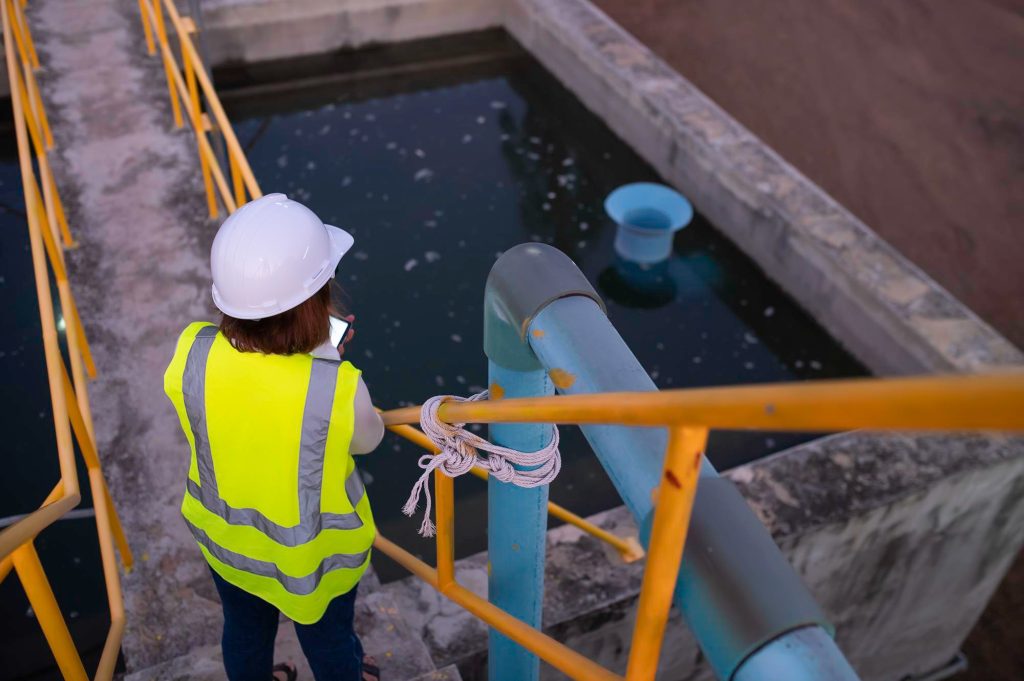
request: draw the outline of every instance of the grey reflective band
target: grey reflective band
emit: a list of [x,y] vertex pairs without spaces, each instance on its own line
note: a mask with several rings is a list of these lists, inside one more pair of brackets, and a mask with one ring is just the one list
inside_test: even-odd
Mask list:
[[217,484],[213,466],[206,420],[205,399],[205,379],[208,357],[218,330],[216,326],[205,326],[198,331],[188,354],[183,373],[182,384],[183,399],[194,441],[199,476],[205,492],[216,497],[218,493]]
[[289,592],[296,595],[303,596],[313,593],[327,573],[341,569],[353,569],[361,567],[366,561],[369,555],[369,550],[354,554],[333,554],[325,557],[313,572],[303,577],[295,577],[282,573],[275,563],[251,558],[224,548],[213,542],[205,532],[185,519],[186,523],[198,543],[204,547],[219,561],[241,571],[276,580]]
[[345,491],[353,511],[348,513],[320,513],[320,506],[325,452],[335,389],[340,362],[313,359],[303,416],[299,454],[298,483],[299,523],[294,526],[283,526],[269,519],[257,509],[233,507],[220,497],[210,448],[205,411],[205,377],[209,353],[218,332],[217,327],[207,326],[198,331],[185,363],[182,386],[185,409],[194,438],[199,482],[187,479],[187,492],[205,508],[230,524],[253,527],[283,546],[293,547],[308,543],[326,529],[349,530],[361,527],[363,523],[355,510],[365,491],[357,470],[353,470],[345,482]]

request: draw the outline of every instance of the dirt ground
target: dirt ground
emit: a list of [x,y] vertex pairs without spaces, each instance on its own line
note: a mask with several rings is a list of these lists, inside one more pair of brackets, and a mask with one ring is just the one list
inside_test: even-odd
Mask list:
[[1019,346],[1024,345],[1024,29],[1024,0],[904,0],[900,2],[853,2],[841,0],[596,0],[599,6],[928,273]]
[[[1024,345],[1024,0],[905,0],[901,2],[853,2],[841,0],[595,0],[600,7],[949,290],[1019,346]],[[1024,558],[1022,554],[964,646],[972,668],[958,678],[968,681],[1008,681],[1024,678],[1024,629],[1019,616],[1024,603]]]

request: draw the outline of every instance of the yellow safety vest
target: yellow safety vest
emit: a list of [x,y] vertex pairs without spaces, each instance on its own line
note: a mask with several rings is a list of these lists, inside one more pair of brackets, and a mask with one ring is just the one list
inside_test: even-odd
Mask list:
[[360,372],[348,362],[324,360],[307,355],[270,355],[238,352],[214,325],[196,322],[183,331],[163,380],[165,391],[175,407],[191,449],[191,461],[181,511],[210,566],[227,581],[271,603],[296,622],[307,624],[318,621],[333,598],[352,590],[368,566],[375,528],[369,502],[349,450],[353,429],[355,392]]

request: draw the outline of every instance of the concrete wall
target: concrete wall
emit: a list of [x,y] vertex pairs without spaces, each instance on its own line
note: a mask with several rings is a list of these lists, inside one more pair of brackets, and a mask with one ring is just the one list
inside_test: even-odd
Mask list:
[[222,65],[325,53],[345,48],[357,48],[368,44],[394,42],[493,28],[501,25],[501,4],[490,0],[307,0],[291,1],[269,0],[208,0],[202,3],[208,58],[211,64]]

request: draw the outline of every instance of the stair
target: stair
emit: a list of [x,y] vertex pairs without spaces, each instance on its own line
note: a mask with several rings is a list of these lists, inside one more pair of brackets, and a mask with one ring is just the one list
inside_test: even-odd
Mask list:
[[[382,677],[388,681],[462,681],[457,668],[453,665],[437,669],[421,637],[411,629],[391,594],[377,590],[380,584],[370,571],[363,581],[356,605],[355,624],[367,655],[374,657],[381,669]],[[124,681],[224,681],[225,677],[220,645],[208,645],[193,649],[189,653],[127,675]],[[275,661],[293,663],[297,668],[299,681],[312,681],[313,676],[302,653],[292,621],[282,618],[276,642]]]

